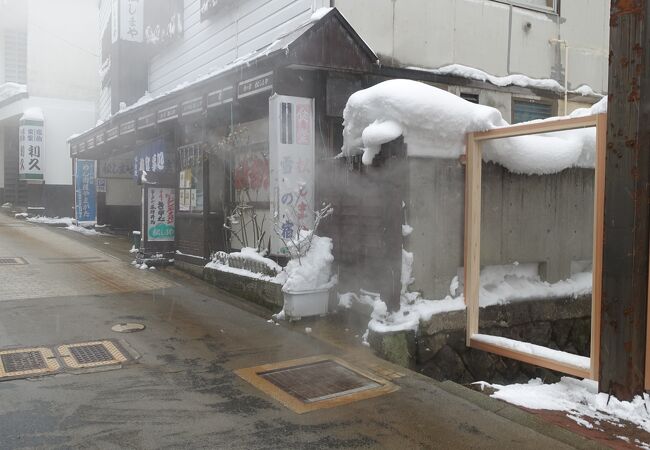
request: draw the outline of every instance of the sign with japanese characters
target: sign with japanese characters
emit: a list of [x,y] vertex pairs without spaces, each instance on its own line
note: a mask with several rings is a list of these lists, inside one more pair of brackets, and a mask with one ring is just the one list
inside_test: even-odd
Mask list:
[[143,172],[151,173],[162,172],[171,172],[171,161],[166,160],[165,148],[166,148],[164,139],[157,139],[140,147],[134,157],[133,170],[133,177],[136,179],[140,177]]
[[39,121],[25,120],[21,120],[19,127],[19,173],[20,179],[27,180],[43,180],[43,161],[44,141],[43,122]]
[[120,0],[119,9],[119,36],[121,40],[135,42],[143,42],[144,36],[144,0]]
[[99,193],[106,193],[107,191],[106,179],[104,178],[97,178],[96,181],[96,192]]
[[78,222],[83,223],[91,223],[96,222],[96,172],[94,160],[85,160],[75,159],[75,215]]
[[98,161],[98,177],[107,178],[123,178],[127,179],[132,177],[133,173],[133,160],[129,156],[125,157],[114,157]]
[[147,187],[147,241],[175,241],[175,188],[165,188]]
[[[281,232],[283,240],[295,239],[300,230],[312,229],[314,222],[314,198],[315,180],[314,176],[315,162],[314,99],[275,95],[270,98],[270,132],[270,173],[271,209],[277,229]],[[273,236],[271,245],[273,253],[286,254],[288,250],[279,236]]]

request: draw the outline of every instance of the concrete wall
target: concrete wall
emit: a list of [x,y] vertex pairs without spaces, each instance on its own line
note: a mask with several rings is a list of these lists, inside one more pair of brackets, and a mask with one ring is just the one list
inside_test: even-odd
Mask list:
[[[514,174],[495,164],[484,164],[483,168],[481,265],[500,265],[514,263],[539,263],[542,278],[552,282],[570,277],[572,261],[592,260],[593,209],[593,169],[568,169],[558,174],[542,176],[530,176]],[[464,238],[464,167],[456,160],[409,158],[410,196],[407,206],[408,222],[415,229],[406,242],[406,249],[414,253],[413,274],[415,281],[409,290],[421,291],[426,298],[438,299],[448,295],[450,282],[463,266]]]
[[73,100],[96,101],[99,93],[99,47],[100,43],[97,2],[86,0],[29,0],[28,21],[28,57],[27,68],[28,88],[30,95],[42,97],[55,97]]
[[491,0],[444,0],[428,1],[406,0],[335,0],[335,4],[372,48],[381,55],[384,64],[433,68],[455,63],[476,67],[495,75],[522,73],[535,78],[553,78],[564,83],[564,50],[556,44],[550,44],[549,39],[566,39],[569,46],[569,88],[574,89],[583,84],[588,84],[598,92],[606,92],[609,19],[609,2],[601,0],[580,0],[562,1],[560,15],[534,11]]

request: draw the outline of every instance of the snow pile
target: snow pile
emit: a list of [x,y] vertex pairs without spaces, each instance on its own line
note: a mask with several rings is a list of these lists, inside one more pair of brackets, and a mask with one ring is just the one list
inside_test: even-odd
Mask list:
[[37,107],[32,107],[25,110],[20,120],[29,121],[37,121],[44,122],[44,114],[41,108]]
[[496,86],[504,87],[513,85],[528,88],[535,88],[548,90],[560,93],[564,92],[563,86],[555,80],[551,79],[537,79],[519,74],[504,76],[495,76],[478,69],[458,64],[452,64],[436,69],[426,69],[415,67],[409,67],[409,69],[424,71],[439,75],[448,75],[490,83]]
[[571,92],[584,96],[598,96],[602,97],[602,94],[599,94],[594,91],[589,85],[583,84],[573,91]]
[[80,233],[84,235],[91,236],[96,236],[103,235],[103,233],[101,233],[93,229],[71,224],[66,227],[64,227],[68,230]]
[[28,223],[29,222],[41,224],[53,225],[70,226],[76,224],[76,220],[74,218],[66,217],[61,217],[63,218],[55,217],[37,216],[35,217],[27,218]]
[[[349,98],[344,113],[344,144],[342,150],[344,157],[363,153],[362,162],[369,165],[383,145],[403,135],[410,156],[454,159],[465,153],[466,133],[508,126],[498,110],[487,106],[474,104],[448,92],[420,82],[398,79],[385,81],[367,89],[356,92]],[[546,174],[555,173],[570,167],[580,167],[593,168],[595,159],[595,128],[590,128],[537,135],[531,135],[488,141],[483,144],[483,159],[503,166],[512,172],[526,174]],[[576,111],[570,117],[605,112],[607,103],[605,98],[591,108],[584,108]]]
[[[205,267],[246,277],[283,285],[287,278],[287,274],[283,270],[275,261],[265,257],[253,248],[244,248],[239,252],[233,252],[229,254],[221,254],[217,253],[213,258]],[[268,267],[273,272],[278,274],[275,276],[271,276],[241,268],[233,267],[227,264],[230,257],[236,258],[241,257],[255,261]]]
[[[413,282],[411,271],[413,261],[411,253],[403,251],[402,271],[401,275],[402,291],[399,310],[389,314],[386,304],[378,294],[362,290],[359,295],[350,292],[339,295],[339,308],[350,308],[354,302],[370,306],[373,310],[368,328],[374,332],[383,333],[408,330],[417,330],[420,323],[429,321],[434,315],[450,312],[464,310],[466,306],[458,277],[454,277],[449,287],[450,295],[440,300],[423,299],[418,292],[408,292],[407,286]],[[510,265],[485,267],[481,272],[479,301],[482,308],[493,305],[530,300],[575,297],[591,294],[592,280],[592,273],[588,271],[573,274],[570,278],[553,283],[542,281],[539,276],[537,264],[515,264]],[[583,362],[576,362],[573,364],[581,367]]]
[[[505,386],[480,382],[482,386],[491,387],[497,391],[490,396],[524,408],[558,411],[565,411],[568,417],[582,426],[589,428],[597,426],[602,422],[607,422],[619,427],[624,427],[623,421],[629,422],[650,433],[650,416],[648,412],[649,400],[648,394],[635,397],[631,402],[621,401],[604,393],[598,393],[598,385],[596,381],[588,380],[579,380],[568,377],[563,377],[560,382],[553,384],[543,384],[539,378],[533,379],[526,384],[514,384]],[[583,419],[584,418],[592,418],[593,424]],[[636,442],[639,444],[648,445],[644,443]]]
[[481,342],[505,348],[526,354],[544,358],[561,363],[566,364],[585,370],[590,370],[590,358],[569,353],[530,343],[502,337],[498,336],[479,334],[474,334],[471,339]]
[[312,15],[310,19],[311,22],[316,22],[320,20],[324,17],[331,11],[335,8],[329,7],[323,7],[318,9],[312,14]]
[[592,286],[592,273],[588,271],[573,274],[570,278],[553,283],[549,283],[540,279],[538,272],[538,264],[524,264],[514,263],[510,265],[487,266],[482,269],[480,275],[480,303],[481,307],[531,299],[573,297],[573,298],[591,294]]
[[343,154],[348,155],[363,153],[363,164],[370,164],[374,155],[378,153],[381,145],[403,135],[408,146],[409,155],[448,158],[459,157],[465,150],[465,134],[470,131],[482,131],[501,126],[507,126],[499,111],[493,108],[468,102],[446,91],[415,81],[398,79],[385,81],[367,89],[356,92],[349,98],[344,113],[344,139]]
[[290,260],[284,270],[287,274],[287,280],[284,284],[283,291],[288,292],[295,292],[309,290],[325,289],[331,287],[336,284],[336,277],[331,275],[331,266],[334,259],[332,252],[333,244],[330,238],[313,235],[311,245],[305,255],[299,258],[294,258]]
[[12,82],[7,82],[0,85],[0,101],[8,99],[16,95],[27,93],[27,86],[23,84],[20,84]]

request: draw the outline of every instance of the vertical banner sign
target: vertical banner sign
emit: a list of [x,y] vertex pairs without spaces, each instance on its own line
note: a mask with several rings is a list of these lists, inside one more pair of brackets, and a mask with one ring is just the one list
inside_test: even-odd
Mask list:
[[95,160],[85,160],[75,159],[75,208],[76,218],[78,222],[83,223],[96,222],[96,181]]
[[144,0],[120,0],[119,10],[119,35],[121,40],[135,42],[143,42],[144,28]]
[[119,10],[120,0],[112,0],[111,7],[111,42],[116,43],[119,38]]
[[21,119],[19,126],[19,175],[21,180],[43,180],[43,158],[44,142],[43,121],[25,120]]
[[175,241],[175,188],[163,188],[147,187],[147,240],[160,242],[165,241]]
[[[310,229],[314,226],[315,152],[315,140],[314,99],[275,95],[270,98],[269,136],[270,140],[270,175],[271,209],[274,220],[284,239],[295,238],[301,229]],[[274,234],[271,243],[272,252],[276,254],[287,254],[288,250],[280,238]]]

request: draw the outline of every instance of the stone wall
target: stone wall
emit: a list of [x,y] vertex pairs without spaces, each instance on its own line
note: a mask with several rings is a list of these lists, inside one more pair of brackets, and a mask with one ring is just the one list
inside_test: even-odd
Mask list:
[[258,279],[243,276],[205,267],[203,270],[203,279],[216,286],[232,294],[270,309],[275,312],[279,312],[282,309],[284,301],[282,290],[282,285]]
[[[468,348],[465,342],[465,310],[436,315],[430,321],[421,324],[417,334],[413,332],[403,332],[383,335],[371,334],[370,339],[371,346],[383,357],[394,362],[411,368],[438,380],[450,380],[461,383],[468,383],[476,381],[487,381],[497,383],[524,382],[533,377],[540,377],[549,381],[557,379],[561,374],[482,351]],[[585,297],[527,301],[481,308],[479,331],[484,334],[506,337],[584,356],[590,355],[591,296]]]

